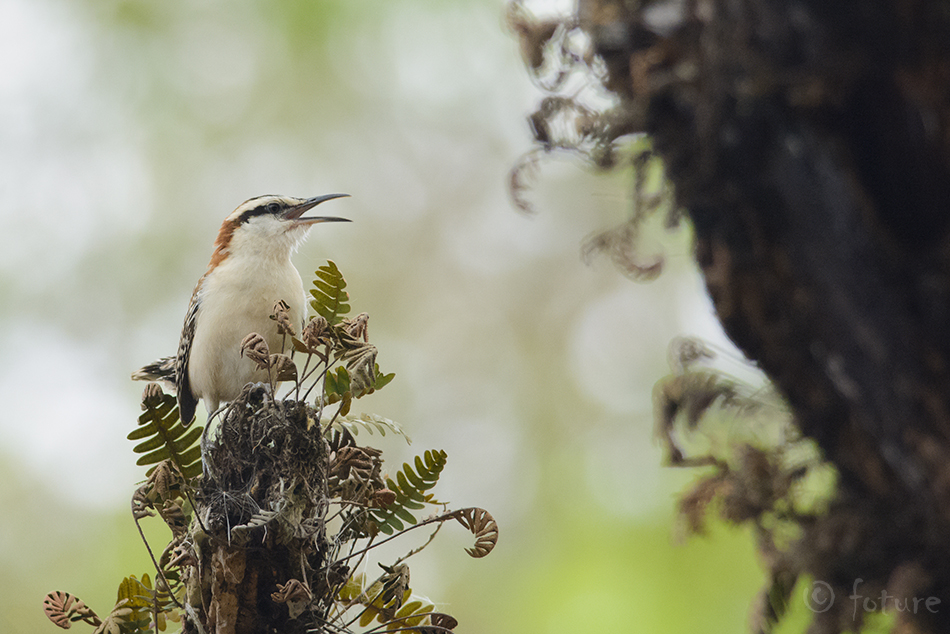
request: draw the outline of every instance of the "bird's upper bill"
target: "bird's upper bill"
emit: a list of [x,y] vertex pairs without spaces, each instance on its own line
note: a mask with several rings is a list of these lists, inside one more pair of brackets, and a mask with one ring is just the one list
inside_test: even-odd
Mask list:
[[310,225],[325,222],[349,222],[349,219],[340,217],[328,216],[301,217],[304,213],[323,202],[337,198],[348,197],[348,194],[328,194],[307,199],[297,205],[289,207],[282,215],[285,220],[293,220],[295,226],[304,225]]

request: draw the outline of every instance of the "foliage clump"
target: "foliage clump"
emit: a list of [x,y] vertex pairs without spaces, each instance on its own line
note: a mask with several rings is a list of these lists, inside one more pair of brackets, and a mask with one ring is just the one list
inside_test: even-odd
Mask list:
[[[43,603],[47,616],[62,628],[81,620],[95,627],[96,633],[131,634],[165,630],[169,621],[181,623],[181,632],[236,634],[267,632],[450,632],[458,622],[410,588],[407,559],[428,545],[445,522],[453,519],[475,535],[476,544],[466,552],[473,557],[487,556],[497,541],[498,526],[487,511],[472,507],[451,511],[431,493],[448,459],[444,450],[427,450],[389,477],[383,471],[382,451],[356,442],[360,431],[405,434],[397,423],[375,414],[350,415],[353,402],[389,384],[394,374],[381,374],[367,332],[368,314],[351,317],[345,280],[333,261],[317,270],[311,303],[316,315],[298,335],[287,318],[286,305],[279,301],[272,316],[292,351],[272,354],[261,336],[251,332],[242,344],[242,353],[269,371],[268,384],[251,384],[203,431],[181,425],[174,399],[154,383],[146,386],[138,427],[130,433],[141,465],[151,465],[147,480],[133,493],[132,511],[137,525],[145,517],[160,515],[173,537],[157,558],[149,546],[156,578],[130,576],[121,582],[116,605],[104,620],[74,595],[53,591]],[[427,540],[371,578],[364,569],[372,548],[423,526],[434,527]],[[286,397],[276,396],[279,381],[292,383]],[[415,514],[427,507],[435,511],[420,521]]]

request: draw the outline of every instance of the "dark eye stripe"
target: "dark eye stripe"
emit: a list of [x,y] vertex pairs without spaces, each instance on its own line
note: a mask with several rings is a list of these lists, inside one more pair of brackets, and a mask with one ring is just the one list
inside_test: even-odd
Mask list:
[[261,205],[252,209],[247,210],[240,215],[237,220],[240,224],[246,222],[252,218],[257,216],[268,215],[275,215],[285,210],[285,205],[273,201],[266,204]]

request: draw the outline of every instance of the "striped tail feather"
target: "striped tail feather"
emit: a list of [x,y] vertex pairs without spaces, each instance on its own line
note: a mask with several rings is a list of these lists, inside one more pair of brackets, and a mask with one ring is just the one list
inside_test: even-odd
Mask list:
[[176,357],[171,356],[159,359],[147,365],[132,373],[131,377],[133,380],[150,381],[159,381],[174,391],[176,383]]

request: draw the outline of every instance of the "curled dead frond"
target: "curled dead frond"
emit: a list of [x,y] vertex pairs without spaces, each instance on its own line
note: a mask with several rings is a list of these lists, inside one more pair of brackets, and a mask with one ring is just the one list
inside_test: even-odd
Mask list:
[[241,355],[246,357],[257,363],[258,367],[262,369],[268,369],[270,360],[270,353],[268,345],[263,336],[257,333],[250,333],[244,339],[241,344]]
[[[701,466],[732,458],[725,453],[727,447],[748,444],[766,448],[782,441],[798,439],[795,428],[782,401],[770,386],[754,387],[710,366],[719,359],[710,346],[694,338],[676,338],[670,344],[669,357],[674,373],[658,381],[654,389],[656,435],[666,450],[669,463],[678,466]],[[713,452],[697,449],[695,441],[702,439],[720,448]]]
[[88,607],[82,600],[66,592],[54,591],[45,596],[43,603],[44,613],[53,623],[64,629],[69,629],[74,622],[83,621],[94,626],[99,626],[102,622],[93,610]]
[[390,489],[384,488],[374,492],[373,499],[373,505],[378,508],[387,508],[395,502],[396,498],[396,493]]
[[520,211],[531,214],[535,212],[534,206],[526,196],[532,187],[533,182],[537,179],[540,169],[540,161],[544,154],[543,150],[537,149],[528,152],[523,155],[509,172],[508,193],[513,203]]
[[329,324],[326,318],[318,314],[308,322],[302,333],[302,340],[308,351],[313,352],[319,347],[328,343],[327,334],[329,330]]
[[656,246],[647,256],[642,252],[650,250],[644,237],[651,225],[652,219],[657,217],[663,219],[663,231],[677,227],[679,216],[674,205],[672,190],[666,182],[661,161],[646,141],[640,140],[631,145],[629,157],[626,161],[633,169],[634,181],[631,212],[627,220],[613,228],[595,235],[587,240],[583,248],[584,257],[588,260],[595,254],[603,254],[610,258],[620,271],[635,281],[651,281],[661,274],[664,261],[662,251]]
[[159,514],[171,530],[174,536],[179,536],[184,535],[188,525],[189,517],[185,512],[182,506],[178,501],[171,499],[166,499],[159,510]]
[[409,591],[410,573],[408,565],[404,564],[389,566],[378,564],[385,571],[376,581],[380,584],[380,588],[373,601],[378,601],[392,610],[396,610],[401,607]]
[[341,325],[342,329],[350,339],[356,342],[368,342],[368,329],[369,313],[363,312],[352,318],[346,318],[342,320]]
[[149,490],[147,486],[143,485],[136,489],[133,494],[131,501],[131,506],[133,517],[137,520],[154,515],[153,509],[153,502],[147,498]]
[[420,626],[418,630],[420,634],[444,634],[451,631],[458,626],[458,621],[450,615],[443,613],[431,612],[429,614],[430,626]]
[[545,60],[545,48],[552,39],[561,22],[554,19],[540,20],[535,16],[520,2],[512,2],[507,5],[506,16],[506,25],[515,33],[521,46],[521,55],[527,66],[534,72],[539,72]]
[[689,535],[704,534],[711,515],[733,525],[752,525],[770,579],[755,603],[752,620],[767,633],[786,611],[789,594],[804,571],[795,554],[816,520],[834,497],[836,489],[833,469],[823,461],[813,442],[803,438],[769,386],[754,388],[710,366],[719,359],[711,346],[697,339],[674,339],[670,347],[670,364],[675,374],[658,382],[655,390],[657,434],[667,451],[670,464],[677,467],[705,467],[701,477],[679,497],[678,508],[683,530]]
[[594,253],[605,254],[613,261],[614,265],[626,275],[636,281],[649,281],[658,277],[662,271],[663,265],[662,256],[656,255],[646,261],[640,260],[641,256],[637,248],[638,237],[641,226],[640,221],[634,218],[627,221],[612,229],[600,233],[587,240],[583,247],[584,258],[589,261]]
[[328,470],[329,477],[338,479],[342,481],[354,477],[366,481],[378,476],[381,470],[381,451],[371,447],[361,447],[353,445],[342,447],[333,452]]
[[160,566],[163,570],[167,570],[175,568],[189,568],[197,566],[197,557],[191,543],[185,541],[184,536],[170,542],[164,551],[159,561]]
[[351,390],[355,393],[360,393],[375,386],[377,348],[374,344],[365,343],[358,347],[347,351],[341,356],[350,376]]
[[271,354],[269,358],[268,365],[274,372],[275,380],[279,382],[286,381],[296,381],[297,377],[297,370],[296,366],[291,358],[284,354]]
[[141,406],[143,411],[144,411],[150,408],[156,408],[161,404],[163,395],[164,393],[160,384],[155,382],[149,382],[145,387],[143,391]]
[[474,547],[465,549],[471,557],[478,558],[488,555],[495,547],[498,537],[498,526],[494,519],[488,511],[475,507],[461,509],[453,514],[456,520],[475,535],[476,541]]
[[283,300],[278,300],[274,306],[270,318],[277,322],[277,330],[278,334],[289,336],[296,336],[296,331],[290,317],[290,306]]
[[159,500],[169,500],[181,495],[186,480],[182,474],[180,468],[170,459],[166,459],[159,463],[149,476],[146,483],[151,486],[150,495]]
[[289,601],[310,601],[313,596],[308,585],[304,582],[296,579],[289,579],[286,584],[277,584],[278,591],[271,594],[271,599],[277,603],[285,603]]

